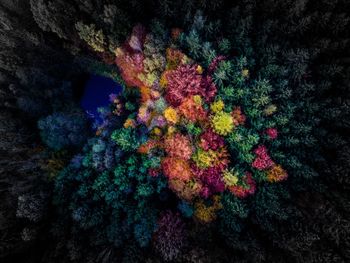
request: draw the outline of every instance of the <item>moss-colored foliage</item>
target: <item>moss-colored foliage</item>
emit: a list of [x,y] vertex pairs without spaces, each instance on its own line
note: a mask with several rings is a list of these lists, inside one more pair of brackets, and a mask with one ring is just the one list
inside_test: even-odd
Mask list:
[[75,26],[81,39],[82,39],[97,52],[101,52],[105,51],[105,38],[103,33],[102,30],[97,30],[95,26],[96,25],[85,25],[81,22],[77,22]]

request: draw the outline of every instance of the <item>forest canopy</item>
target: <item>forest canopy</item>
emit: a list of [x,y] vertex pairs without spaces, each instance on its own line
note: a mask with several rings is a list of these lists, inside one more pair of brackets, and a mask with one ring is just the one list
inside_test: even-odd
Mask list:
[[[41,0],[13,1],[1,0],[0,5],[0,78],[1,86],[0,193],[2,201],[0,205],[0,258],[2,262],[268,262],[346,262],[350,261],[349,180],[349,99],[350,67],[349,2],[344,0],[331,1],[299,0],[228,1],[186,0],[169,1],[107,0]],[[98,79],[94,95],[90,95],[91,105],[81,102],[87,93],[90,75]]]

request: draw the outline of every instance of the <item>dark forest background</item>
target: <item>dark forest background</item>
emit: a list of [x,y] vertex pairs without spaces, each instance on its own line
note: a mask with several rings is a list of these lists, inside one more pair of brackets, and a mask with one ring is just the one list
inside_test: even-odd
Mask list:
[[[350,2],[346,0],[243,0],[239,1],[209,0],[31,0],[0,0],[0,262],[79,262],[64,254],[64,240],[55,240],[51,234],[52,211],[51,198],[52,186],[43,162],[48,158],[43,151],[37,126],[37,119],[54,111],[64,100],[79,100],[81,81],[91,73],[112,71],[110,49],[121,44],[136,23],[148,24],[155,18],[169,27],[187,28],[192,24],[194,15],[200,10],[208,22],[206,31],[209,39],[227,38],[231,44],[231,53],[243,53],[255,62],[254,66],[257,70],[272,61],[288,70],[288,76],[299,96],[311,104],[305,104],[305,111],[315,111],[315,116],[318,159],[310,152],[316,149],[306,137],[302,142],[306,161],[310,155],[309,164],[315,172],[304,177],[311,177],[304,189],[297,189],[289,199],[288,209],[298,215],[298,220],[278,220],[272,215],[277,211],[267,204],[264,220],[268,220],[271,227],[262,229],[255,219],[246,218],[252,230],[243,240],[236,240],[235,250],[225,248],[215,241],[198,252],[193,252],[183,257],[182,262],[350,262],[350,174],[350,117]],[[105,33],[105,51],[102,55],[82,41],[75,26],[79,22],[94,26]],[[141,252],[127,251],[123,261],[112,255],[108,247],[88,262],[162,262],[157,256]],[[92,41],[97,31],[90,28],[78,31]],[[138,259],[133,256],[139,253],[143,254]],[[306,79],[309,85],[303,84]]]

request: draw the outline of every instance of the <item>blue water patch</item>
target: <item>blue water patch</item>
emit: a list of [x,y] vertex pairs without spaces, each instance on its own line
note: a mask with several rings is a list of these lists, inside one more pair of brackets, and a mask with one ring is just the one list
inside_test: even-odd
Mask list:
[[86,82],[83,95],[80,101],[81,106],[86,112],[90,119],[91,118],[97,120],[99,119],[98,108],[107,106],[110,104],[109,95],[112,94],[118,94],[122,91],[122,87],[117,83],[110,78],[96,75],[91,75],[87,82]]

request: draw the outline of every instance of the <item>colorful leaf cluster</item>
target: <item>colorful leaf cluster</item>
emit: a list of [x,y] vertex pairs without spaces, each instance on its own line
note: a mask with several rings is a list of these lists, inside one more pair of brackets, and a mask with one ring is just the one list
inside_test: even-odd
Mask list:
[[[187,236],[183,221],[185,217],[206,226],[216,220],[220,220],[220,231],[224,231],[224,235],[234,236],[234,231],[225,231],[225,227],[231,227],[235,209],[241,209],[245,217],[247,212],[242,208],[247,200],[253,200],[254,194],[260,194],[267,187],[287,179],[288,175],[279,143],[284,134],[279,129],[284,126],[278,111],[281,106],[271,96],[272,87],[267,79],[252,79],[245,58],[219,55],[214,48],[207,54],[197,55],[186,42],[190,36],[178,30],[176,34],[154,31],[147,32],[145,28],[138,24],[124,44],[115,50],[115,62],[122,78],[118,79],[124,91],[119,94],[110,94],[110,106],[100,110],[102,122],[95,122],[96,135],[87,142],[82,152],[74,157],[69,165],[57,177],[55,203],[66,210],[63,214],[70,214],[79,229],[92,231],[97,236],[102,228],[105,236],[117,247],[132,239],[141,247],[146,247],[152,240],[155,250],[168,260],[178,257]],[[98,240],[90,240],[94,245]]]
[[[226,190],[239,197],[244,197],[255,192],[256,186],[253,174],[255,170],[266,171],[265,180],[269,182],[277,182],[285,179],[287,174],[280,165],[275,164],[267,153],[267,149],[262,145],[250,150],[251,155],[255,154],[256,158],[246,165],[246,171],[242,172],[234,169],[240,162],[228,151],[230,138],[240,135],[236,132],[239,127],[249,128],[249,121],[238,101],[234,106],[230,103],[225,103],[228,97],[218,93],[218,89],[214,81],[218,67],[230,61],[222,56],[214,57],[207,69],[186,55],[179,49],[175,48],[176,39],[169,39],[169,47],[163,53],[149,54],[144,46],[144,39],[153,39],[157,37],[140,31],[140,27],[136,27],[129,41],[118,51],[116,60],[126,82],[130,86],[138,88],[141,94],[140,104],[136,120],[132,126],[129,118],[124,125],[133,129],[144,126],[148,131],[148,140],[138,150],[151,157],[156,156],[161,157],[161,170],[168,180],[169,186],[180,198],[192,201],[197,198],[209,198],[215,194],[219,194]],[[144,82],[144,76],[148,74],[145,69],[150,60],[154,59],[154,55],[164,63],[158,63],[158,77],[149,82]],[[264,133],[272,140],[277,138],[277,129],[269,126]],[[237,74],[248,82],[249,72],[247,68]],[[247,109],[261,115],[257,108]],[[150,142],[155,146],[145,151]],[[129,64],[120,62],[129,59]],[[162,109],[156,106],[161,101]]]

